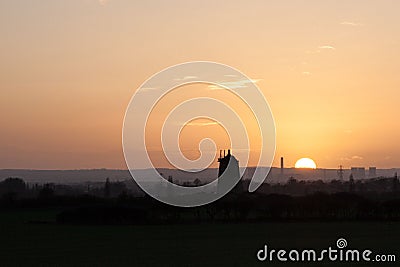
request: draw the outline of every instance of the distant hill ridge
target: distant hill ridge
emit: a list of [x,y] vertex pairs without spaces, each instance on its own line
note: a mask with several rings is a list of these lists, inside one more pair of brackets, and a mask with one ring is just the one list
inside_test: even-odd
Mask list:
[[[41,170],[19,169],[0,169],[0,181],[10,177],[18,177],[23,179],[29,183],[54,183],[73,184],[85,182],[96,182],[105,181],[106,177],[113,181],[119,181],[130,180],[131,176],[128,170],[108,169],[92,169],[70,170]],[[301,180],[329,180],[338,179],[337,169],[325,169],[309,170],[289,168],[285,168],[281,176],[281,169],[273,167],[266,181],[276,183],[281,182],[285,182],[291,177]],[[198,173],[190,174],[179,170],[162,168],[157,170],[165,177],[172,176],[174,180],[178,180],[182,182],[187,181],[192,181],[197,178],[205,182],[215,180],[219,171],[215,168],[210,168]],[[377,176],[392,177],[396,172],[400,174],[400,169],[392,168],[394,169],[377,169]],[[245,179],[250,179],[253,171],[254,173],[254,166],[247,169],[243,177]],[[344,180],[347,180],[351,172],[349,169],[345,169],[343,174]],[[149,170],[143,169],[138,172],[145,176],[149,174]],[[367,171],[366,178],[370,178]]]

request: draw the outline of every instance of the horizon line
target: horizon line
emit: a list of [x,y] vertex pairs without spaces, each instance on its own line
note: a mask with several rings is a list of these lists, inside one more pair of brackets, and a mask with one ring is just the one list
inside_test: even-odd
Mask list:
[[[39,169],[33,168],[0,168],[0,171],[12,171],[16,170],[23,171],[87,171],[100,170],[123,171],[127,171],[130,169],[126,168],[95,168],[65,169],[43,169],[37,168]],[[314,168],[316,169],[308,168],[297,168],[293,167],[284,167],[283,169],[309,170],[337,170],[340,168]],[[377,170],[387,170],[400,169],[400,167],[390,167],[382,168],[376,167]],[[160,167],[155,169],[166,169],[171,170],[186,171],[180,169],[164,167]],[[262,168],[281,169],[281,167],[277,166],[268,167],[266,166],[260,166],[258,168]],[[243,167],[244,166],[238,168],[256,168],[258,167],[257,166],[253,166]],[[151,168],[139,168],[135,170],[149,170],[153,168]],[[356,168],[365,168],[367,171],[369,167],[365,167],[353,166]],[[210,167],[212,168],[207,168],[203,170],[212,169],[218,169],[218,167]],[[350,169],[354,167],[351,167],[347,168],[343,168],[343,170],[352,170]],[[188,169],[191,170],[197,170],[195,169]],[[371,166],[374,167],[376,166]]]

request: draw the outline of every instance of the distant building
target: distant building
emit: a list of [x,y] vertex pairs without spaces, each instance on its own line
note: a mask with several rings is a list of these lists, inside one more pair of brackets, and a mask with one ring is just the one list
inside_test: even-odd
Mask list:
[[339,177],[340,181],[343,181],[344,172],[343,167],[344,166],[340,165],[338,170],[337,171],[338,179]]
[[368,175],[370,179],[371,178],[377,177],[377,168],[375,167],[369,167]]
[[284,173],[284,159],[282,156],[281,158],[280,173],[282,177]]
[[366,178],[366,172],[364,167],[351,167],[351,174],[352,174],[354,179],[362,179]]
[[[237,159],[232,155],[231,154],[230,149],[228,149],[228,152],[226,156],[225,153],[225,149],[224,151],[224,155],[222,158],[222,151],[220,151],[220,157],[218,160],[219,164],[218,175],[218,192],[226,192],[232,180],[238,180],[240,176],[239,167],[239,163]],[[243,185],[240,180],[238,183],[232,191],[235,192],[242,192],[243,190]]]

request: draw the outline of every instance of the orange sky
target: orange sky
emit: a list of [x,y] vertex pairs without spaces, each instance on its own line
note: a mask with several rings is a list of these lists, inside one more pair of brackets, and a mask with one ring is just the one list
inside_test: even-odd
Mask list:
[[[400,1],[251,1],[234,1],[227,4],[222,1],[133,1],[123,0],[25,1],[5,0],[0,3],[0,168],[68,169],[91,168],[125,168],[121,143],[122,124],[125,110],[135,90],[150,76],[166,67],[187,61],[198,60],[216,61],[235,67],[253,79],[260,79],[257,84],[267,98],[275,118],[277,137],[276,166],[281,155],[285,157],[287,166],[293,166],[296,160],[303,157],[313,158],[319,167],[355,166],[400,167],[400,127],[398,105],[400,97],[400,30]],[[182,146],[196,155],[197,143],[192,146],[185,136],[194,136],[189,128],[182,135]],[[191,130],[201,136],[211,130],[206,127],[202,130]],[[219,147],[225,146],[226,141],[223,136],[217,142]]]

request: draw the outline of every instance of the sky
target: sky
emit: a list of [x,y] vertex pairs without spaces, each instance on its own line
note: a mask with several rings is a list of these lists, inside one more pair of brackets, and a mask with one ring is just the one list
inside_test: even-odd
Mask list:
[[[193,60],[215,61],[232,66],[255,80],[270,105],[276,123],[276,158],[273,166],[278,166],[280,157],[284,155],[286,166],[293,166],[298,158],[311,157],[320,168],[330,168],[358,166],[388,168],[400,166],[400,123],[398,119],[400,92],[400,52],[400,30],[400,1],[311,1],[202,1],[50,0],[35,1],[2,0],[0,7],[0,168],[59,169],[103,168],[126,168],[122,151],[122,127],[125,111],[132,96],[142,83],[152,75],[169,66]],[[198,141],[209,132],[215,138],[218,149],[230,146],[222,129],[214,128],[219,126],[200,121],[201,125],[188,125],[182,133],[180,142],[186,156],[195,159],[198,155]]]

